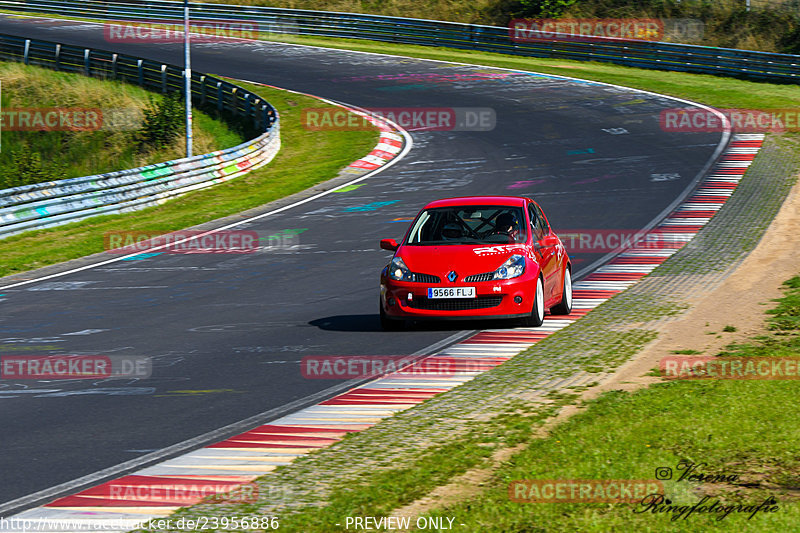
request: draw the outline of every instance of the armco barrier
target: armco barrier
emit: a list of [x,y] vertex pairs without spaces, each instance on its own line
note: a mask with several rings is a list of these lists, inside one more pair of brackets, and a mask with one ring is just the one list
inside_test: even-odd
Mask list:
[[[606,62],[635,67],[728,76],[784,83],[797,83],[800,79],[800,56],[649,41],[625,41],[597,38],[584,42],[546,41],[516,42],[510,38],[508,28],[406,18],[237,5],[192,3],[190,16],[206,21],[216,19],[254,22],[261,34],[296,34],[370,40],[457,48],[526,56]],[[182,2],[163,0],[143,0],[137,3],[88,1],[77,3],[52,0],[28,0],[24,2],[0,0],[0,9],[86,18],[110,21],[135,20],[182,22]]]
[[[228,149],[134,169],[44,183],[39,183],[0,190],[0,238],[32,229],[39,229],[67,223],[98,215],[126,212],[157,204],[177,195],[216,184],[239,176],[269,162],[281,147],[278,114],[268,102],[229,82],[199,73],[192,73],[193,101],[231,113],[251,122],[263,134],[245,143]],[[64,45],[51,42],[0,35],[0,59],[10,60],[93,76],[126,81],[166,93],[182,90],[184,71],[177,67],[115,53]]]

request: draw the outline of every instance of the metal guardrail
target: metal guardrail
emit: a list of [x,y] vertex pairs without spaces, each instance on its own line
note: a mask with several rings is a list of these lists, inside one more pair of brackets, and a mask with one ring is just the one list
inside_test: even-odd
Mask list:
[[226,150],[135,169],[19,187],[0,191],[0,205],[9,206],[0,208],[0,238],[34,229],[41,229],[85,219],[94,216],[127,212],[158,204],[178,195],[233,179],[269,162],[281,146],[276,129],[248,143]]
[[[174,196],[232,179],[268,163],[280,148],[279,118],[275,109],[263,99],[229,82],[200,73],[192,73],[193,101],[251,120],[255,128],[263,133],[250,141],[228,149],[138,168],[51,182],[33,184],[0,190],[0,238],[25,231],[60,225],[98,215],[126,212],[161,203]],[[0,35],[0,58],[103,78],[122,80],[165,93],[182,90],[184,74],[181,68],[115,53],[71,46],[51,42]]]
[[[191,9],[192,18],[249,21],[257,23],[260,34],[291,34],[358,39],[456,48],[525,56],[605,62],[634,67],[717,75],[785,83],[800,83],[800,56],[793,55],[648,41],[625,41],[598,38],[582,42],[551,41],[517,42],[511,39],[508,28],[437,21],[356,14],[236,5],[193,3]],[[0,0],[0,9],[86,18],[110,21],[139,20],[176,22],[180,20],[182,2],[167,0],[143,0],[139,2],[110,2],[90,0],[76,3],[53,0],[30,0],[19,2]]]

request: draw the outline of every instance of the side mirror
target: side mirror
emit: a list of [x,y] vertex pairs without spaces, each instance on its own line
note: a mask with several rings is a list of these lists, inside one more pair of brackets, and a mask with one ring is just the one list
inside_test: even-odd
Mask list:
[[553,235],[547,235],[542,239],[537,242],[542,247],[549,247],[556,246],[559,242],[558,236]]
[[399,244],[397,243],[395,239],[382,239],[380,242],[380,248],[386,250],[391,251],[395,251],[399,248]]

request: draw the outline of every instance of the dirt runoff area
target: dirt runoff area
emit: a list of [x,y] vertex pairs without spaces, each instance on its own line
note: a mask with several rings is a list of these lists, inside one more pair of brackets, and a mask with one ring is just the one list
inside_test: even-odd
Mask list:
[[[732,342],[743,342],[766,332],[765,311],[772,307],[772,300],[783,296],[781,288],[783,282],[800,273],[800,183],[796,183],[758,245],[735,270],[716,288],[697,294],[691,303],[691,308],[676,319],[666,322],[658,328],[658,338],[648,345],[633,359],[622,365],[617,372],[603,383],[584,392],[581,396],[581,400],[589,400],[607,391],[616,390],[630,391],[662,380],[658,377],[645,375],[658,366],[661,359],[670,356],[674,357],[677,350],[696,350],[706,356],[713,356]],[[420,499],[392,512],[392,516],[417,516],[435,509],[457,503],[479,494],[482,484],[489,481],[495,468],[523,448],[519,447],[497,450],[488,465],[468,471]],[[537,436],[545,437],[550,429],[578,411],[576,404],[567,407],[537,431]],[[736,331],[723,332],[725,326],[732,326]]]

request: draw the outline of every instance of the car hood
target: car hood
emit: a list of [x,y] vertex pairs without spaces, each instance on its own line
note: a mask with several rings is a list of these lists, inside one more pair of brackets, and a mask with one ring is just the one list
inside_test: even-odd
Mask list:
[[510,245],[453,245],[431,246],[403,246],[398,252],[397,256],[402,258],[409,269],[413,272],[437,275],[444,278],[449,271],[456,271],[459,277],[493,271],[499,267],[511,256],[515,254],[526,255],[524,246],[517,244]]

